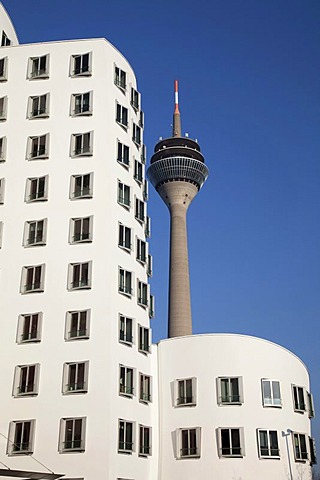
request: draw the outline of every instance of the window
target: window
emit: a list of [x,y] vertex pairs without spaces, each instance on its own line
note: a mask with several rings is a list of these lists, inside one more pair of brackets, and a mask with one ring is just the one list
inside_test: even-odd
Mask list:
[[28,118],[32,119],[35,118],[41,118],[48,117],[49,115],[49,95],[47,92],[47,94],[36,96],[29,97],[28,108]]
[[131,296],[132,294],[132,272],[124,270],[123,268],[119,267],[119,292],[123,294]]
[[147,273],[148,277],[152,277],[152,272],[153,274],[152,268],[153,260],[152,262],[152,257],[149,253],[148,255],[147,266]]
[[133,132],[132,139],[137,146],[139,147],[141,144],[141,128],[137,125],[134,122],[133,125]]
[[28,71],[29,71],[28,77],[30,80],[48,78],[49,76],[49,55],[43,55],[45,56],[37,57],[33,57],[29,59],[29,67]]
[[40,159],[44,159],[48,158],[49,154],[49,134],[45,134],[40,136],[35,136],[29,137],[28,142],[28,146],[27,159],[30,160]]
[[84,362],[78,362],[66,363],[64,364],[63,381],[62,391],[64,394],[83,393],[87,393],[88,389],[88,371],[89,365],[88,361]]
[[134,426],[133,422],[124,420],[119,420],[119,427],[118,448],[118,452],[121,453],[125,453],[130,454],[132,453],[134,448],[133,439],[133,434]]
[[0,162],[4,162],[6,159],[6,137],[0,137]]
[[34,266],[26,266],[22,268],[22,274],[21,287],[20,292],[24,294],[27,293],[40,293],[44,291],[44,276],[45,264]]
[[149,328],[139,325],[139,340],[138,347],[139,351],[145,353],[149,353],[150,349],[150,338]]
[[130,188],[129,186],[122,183],[123,182],[118,181],[118,203],[126,207],[130,207],[131,203],[130,198]]
[[140,306],[147,307],[148,305],[148,285],[145,283],[139,280],[137,282],[137,301]]
[[15,367],[15,375],[13,392],[13,396],[16,397],[32,395],[38,395],[38,388],[39,374],[40,364],[35,364],[33,365],[23,365]]
[[119,394],[122,395],[132,397],[134,393],[133,376],[133,368],[120,365],[120,369],[119,370],[120,374],[119,381]]
[[7,81],[8,77],[7,76],[7,70],[8,58],[6,57],[0,59],[0,82],[2,82]]
[[4,225],[2,221],[0,221],[0,248],[2,248],[3,234],[3,229]]
[[149,216],[146,216],[145,233],[146,237],[149,238],[151,237],[151,220]]
[[25,224],[24,239],[23,244],[25,247],[32,246],[42,246],[46,244],[47,219],[37,220],[27,221]]
[[128,125],[128,109],[118,103],[116,105],[116,122],[122,126],[126,129]]
[[48,176],[42,176],[44,177],[28,178],[26,184],[26,194],[25,201],[28,203],[40,201],[47,201],[48,197],[48,191],[47,193],[48,183]]
[[278,438],[277,431],[271,430],[258,430],[258,438],[259,456],[260,458],[265,457],[279,457],[280,455],[279,451]]
[[316,450],[315,443],[314,439],[310,437],[309,438],[309,445],[310,457],[310,461],[311,465],[317,464]]
[[146,456],[151,455],[151,427],[140,425],[139,428],[139,455]]
[[5,96],[0,98],[0,121],[4,121],[7,120],[7,97]]
[[145,144],[142,144],[141,151],[141,156],[140,154],[141,161],[144,165],[146,162],[146,148]]
[[136,198],[135,205],[135,217],[138,221],[143,222],[145,221],[145,206],[144,202]]
[[139,396],[139,400],[142,402],[147,402],[145,403],[151,402],[152,397],[151,396],[151,376],[140,373],[139,377],[140,389]]
[[0,178],[0,204],[4,204],[5,185],[5,178]]
[[185,458],[195,457],[200,457],[200,443],[201,431],[200,427],[196,427],[192,428],[182,428],[177,430],[177,445],[178,449],[177,453],[177,457],[182,459]]
[[81,263],[73,263],[69,265],[69,275],[68,290],[91,289],[91,278],[92,262],[83,262]]
[[66,324],[65,339],[68,340],[89,339],[89,328],[90,314],[90,310],[86,310],[72,311],[67,312],[66,320]]
[[10,40],[5,32],[6,31],[2,31],[1,44],[1,46],[10,46],[11,44],[11,40]]
[[93,132],[85,132],[87,133],[72,134],[71,139],[71,157],[88,156],[92,156],[93,152],[92,146],[93,138]]
[[73,76],[90,76],[92,73],[91,65],[92,63],[92,54],[91,52],[83,54],[73,55],[72,54],[71,61],[71,68],[70,75]]
[[176,380],[175,384],[176,394],[176,406],[192,406],[196,405],[196,377],[186,379]]
[[147,249],[146,242],[138,238],[137,237],[137,241],[136,258],[137,260],[142,263],[145,264],[147,260]]
[[118,141],[117,144],[117,161],[121,164],[126,167],[129,167],[130,160],[129,159],[129,147]]
[[10,422],[7,449],[7,453],[10,455],[18,455],[27,454],[29,455],[33,453],[33,447],[35,424],[36,420],[20,420],[16,421]]
[[244,454],[244,450],[242,446],[243,442],[243,430],[239,428],[218,428],[218,434],[219,456],[222,457],[242,457]]
[[263,406],[268,406],[281,407],[282,405],[281,395],[280,388],[280,382],[278,381],[266,379],[262,379],[262,388]]
[[139,95],[138,91],[136,91],[132,86],[131,89],[131,103],[132,107],[136,110],[139,110]]
[[139,116],[139,124],[142,129],[144,125],[144,113],[141,109]]
[[155,314],[155,301],[154,296],[150,294],[149,299],[149,316],[151,319],[154,318]]
[[42,316],[42,312],[35,312],[37,313],[20,314],[18,321],[17,338],[16,340],[18,344],[28,343],[33,342],[40,342],[41,338]]
[[140,185],[143,181],[143,167],[142,163],[137,160],[135,160],[134,165],[134,178]]
[[308,406],[308,414],[309,418],[313,418],[314,416],[314,410],[313,397],[311,393],[307,392]]
[[243,403],[242,394],[242,377],[221,377],[216,380],[218,380],[217,388],[218,394],[218,404],[222,405],[225,404],[239,404]]
[[70,195],[70,199],[74,200],[81,199],[92,198],[93,192],[93,173],[86,173],[88,174],[71,175]]
[[304,412],[306,411],[306,407],[304,395],[304,391],[303,387],[292,385],[293,392],[294,410],[300,412]]
[[71,115],[74,116],[79,116],[92,115],[92,92],[84,92],[86,93],[73,94],[71,98]]
[[120,89],[125,91],[126,89],[126,72],[115,66],[115,76],[114,81],[115,85],[119,87]]
[[295,433],[293,433],[293,440],[294,448],[295,460],[298,461],[303,461],[308,459],[307,443],[305,434]]
[[60,434],[59,451],[60,453],[71,452],[81,452],[85,451],[85,439],[86,417],[80,418],[65,418],[61,419],[60,428]]
[[143,191],[143,197],[144,201],[147,201],[148,199],[148,181],[146,180],[144,180]]
[[127,227],[119,222],[119,231],[118,242],[118,246],[128,251],[132,250],[131,249],[131,228]]
[[69,243],[73,244],[78,243],[85,243],[92,242],[92,236],[93,216],[88,216],[90,217],[72,218],[70,222],[70,226]]
[[120,314],[119,317],[119,342],[127,344],[131,346],[133,342],[133,322],[132,318],[126,317],[125,316]]

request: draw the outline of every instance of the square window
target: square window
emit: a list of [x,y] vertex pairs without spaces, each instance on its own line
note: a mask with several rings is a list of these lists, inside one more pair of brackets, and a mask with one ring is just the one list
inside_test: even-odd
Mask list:
[[147,307],[148,305],[149,292],[148,291],[148,285],[145,283],[139,280],[137,282],[137,304],[143,307]]
[[132,296],[132,272],[125,270],[121,267],[119,267],[119,293],[121,293],[125,295]]
[[176,406],[196,406],[196,385],[197,381],[195,377],[191,377],[193,378],[181,379],[175,381]]
[[24,294],[31,293],[42,293],[44,290],[44,282],[45,264],[33,266],[23,266],[22,271],[20,293]]
[[132,139],[135,144],[139,147],[140,147],[141,143],[141,127],[134,123],[133,124],[133,130]]
[[65,418],[61,419],[60,426],[59,453],[77,452],[81,452],[85,451],[85,439],[86,421],[86,417],[81,417],[79,418]]
[[88,374],[89,364],[88,360],[83,362],[70,362],[64,364],[63,377],[62,394],[69,394],[88,393]]
[[243,428],[218,428],[218,449],[219,457],[240,457],[244,456],[244,449],[243,432]]
[[118,203],[126,208],[130,208],[131,204],[131,200],[130,199],[131,195],[130,186],[129,186],[125,184],[120,181],[118,181]]
[[139,110],[139,105],[140,95],[138,91],[136,91],[132,86],[131,88],[131,104],[132,106],[136,111]]
[[41,201],[48,201],[48,176],[42,176],[44,177],[28,178],[26,184],[26,192],[25,199],[26,203],[36,202]]
[[116,122],[126,129],[127,129],[128,125],[128,109],[118,103],[116,105]]
[[91,91],[89,92],[73,94],[71,97],[71,110],[70,112],[71,116],[81,116],[92,115],[92,106],[93,102],[92,100],[93,92]]
[[201,432],[201,427],[193,427],[191,428],[181,428],[176,431],[177,435],[177,458],[183,459],[184,458],[199,458],[201,454],[200,446]]
[[89,289],[91,288],[92,264],[91,260],[90,262],[82,262],[69,264],[68,281],[68,290],[70,291],[74,290]]
[[135,200],[135,217],[138,221],[143,223],[145,220],[145,203],[141,200],[137,198]]
[[137,160],[135,160],[134,165],[134,179],[140,184],[144,183],[143,182],[143,164]]
[[0,205],[3,204],[4,204],[5,190],[5,178],[0,178]]
[[307,442],[306,437],[308,437],[304,434],[292,432],[293,439],[293,443],[295,458],[296,461],[303,461],[308,460]]
[[120,365],[119,372],[119,395],[127,396],[129,397],[133,397],[134,393],[134,370],[133,368],[122,365]]
[[242,386],[242,377],[219,377],[217,380],[218,404],[221,405],[231,405],[233,404],[238,405],[243,403]]
[[117,143],[117,161],[122,165],[126,167],[126,168],[129,167],[130,162],[129,151],[129,147],[119,141]]
[[73,158],[83,156],[93,156],[93,132],[91,132],[72,134],[71,139],[71,157]]
[[87,310],[68,311],[66,317],[66,321],[65,340],[72,341],[70,340],[74,340],[89,339],[90,314],[90,310],[86,309]]
[[281,395],[280,388],[280,382],[275,380],[263,379],[262,380],[262,392],[263,406],[268,407],[270,406],[275,407],[281,407],[282,405]]
[[124,343],[130,346],[132,346],[133,342],[133,319],[120,314],[119,317],[119,342]]
[[33,453],[34,447],[34,438],[35,424],[36,420],[32,419],[33,420],[19,420],[10,422],[9,429],[7,448],[7,455],[29,455]]
[[146,242],[138,238],[137,239],[136,257],[137,261],[138,261],[145,265],[147,261],[147,246]]
[[42,219],[40,220],[33,220],[25,222],[24,235],[23,246],[27,247],[32,246],[42,246],[46,245],[47,221],[47,219]]
[[140,373],[139,376],[140,389],[139,394],[139,401],[147,403],[151,402],[152,398],[152,394],[151,393],[152,389],[151,384],[151,376]]
[[93,216],[88,216],[90,217],[72,218],[70,222],[69,241],[70,244],[81,243],[85,243],[92,242],[93,226]]
[[4,82],[8,80],[7,72],[8,66],[8,57],[4,57],[0,59],[0,82]]
[[92,198],[93,194],[93,173],[89,173],[85,174],[71,175],[70,188],[70,200],[85,199]]
[[29,97],[28,106],[28,117],[29,119],[40,118],[45,118],[49,117],[49,93],[41,95]]
[[71,59],[70,76],[74,77],[77,76],[91,76],[92,72],[92,52],[87,53],[74,55],[72,55]]
[[272,458],[277,457],[278,459],[280,455],[279,448],[277,431],[273,430],[261,430],[263,429],[257,431],[258,435],[258,448],[260,458]]
[[149,353],[150,351],[150,332],[149,328],[139,325],[138,332],[138,338],[139,336],[138,343],[138,348],[140,352],[145,353]]
[[8,100],[7,96],[5,96],[0,98],[0,121],[6,121],[7,119],[7,106]]
[[18,325],[16,342],[19,344],[39,342],[41,341],[42,321],[43,316],[42,312],[36,312],[34,313],[21,314],[18,319]]
[[28,138],[27,153],[27,160],[32,160],[47,159],[49,155],[49,134],[50,133],[39,136],[33,136]]
[[306,411],[306,406],[304,392],[304,388],[302,387],[297,386],[293,385],[292,388],[293,394],[294,410],[298,412],[303,413]]
[[13,391],[13,397],[34,396],[38,394],[40,364],[34,364],[32,365],[20,365],[15,368],[15,373]]
[[6,147],[7,141],[6,137],[0,137],[0,162],[2,162],[6,161]]
[[134,435],[134,423],[130,421],[120,419],[119,422],[118,445],[118,453],[132,454],[134,450],[134,445],[133,441]]
[[131,243],[131,239],[132,233],[131,228],[128,227],[120,223],[119,224],[119,231],[118,242],[118,246],[130,252],[132,247]]
[[29,80],[40,79],[45,79],[49,77],[49,54],[38,57],[32,57],[29,59],[28,72],[28,76]]
[[140,425],[139,428],[139,455],[142,456],[147,456],[151,455],[151,427]]
[[115,85],[121,89],[123,91],[127,90],[126,89],[126,72],[120,69],[119,67],[115,66],[115,74],[114,81]]

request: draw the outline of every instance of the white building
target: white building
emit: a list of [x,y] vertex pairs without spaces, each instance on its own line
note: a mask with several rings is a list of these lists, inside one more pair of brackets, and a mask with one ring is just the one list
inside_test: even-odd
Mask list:
[[150,227],[146,206],[147,186],[144,176],[143,114],[134,72],[124,57],[106,39],[97,39],[20,45],[8,15],[0,4],[0,321],[1,327],[0,462],[10,469],[61,473],[72,480],[167,480],[171,478],[193,479],[197,476],[220,479],[309,479],[314,456],[309,419],[313,414],[307,369],[298,358],[281,347],[260,339],[236,335],[203,335],[167,339],[151,347],[150,321],[155,306],[147,283],[153,266],[146,241]]

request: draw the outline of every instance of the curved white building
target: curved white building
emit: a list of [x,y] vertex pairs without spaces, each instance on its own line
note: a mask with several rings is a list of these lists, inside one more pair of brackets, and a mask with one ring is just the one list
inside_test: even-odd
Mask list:
[[[261,339],[236,335],[207,335],[178,337],[151,344],[150,318],[154,316],[154,302],[148,282],[152,272],[152,261],[147,242],[151,229],[146,204],[148,189],[145,177],[145,154],[141,100],[133,70],[125,58],[105,38],[20,45],[8,14],[0,3],[0,299],[1,351],[0,384],[0,478],[13,478],[20,471],[28,472],[18,478],[55,478],[49,472],[64,475],[65,480],[167,480],[173,478],[193,479],[197,476],[223,480],[310,479],[310,463],[315,461],[309,421],[313,411],[307,370],[298,358],[283,348]],[[37,476],[30,472],[45,472]]]

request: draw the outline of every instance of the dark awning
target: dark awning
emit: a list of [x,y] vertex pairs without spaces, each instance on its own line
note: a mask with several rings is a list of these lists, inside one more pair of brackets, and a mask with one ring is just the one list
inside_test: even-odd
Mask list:
[[60,478],[64,476],[64,474],[42,473],[37,472],[27,471],[8,469],[0,469],[0,477],[14,478],[18,479],[31,480],[55,480]]

